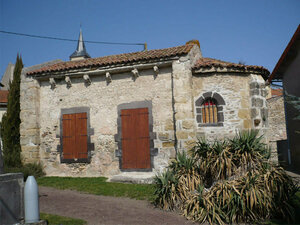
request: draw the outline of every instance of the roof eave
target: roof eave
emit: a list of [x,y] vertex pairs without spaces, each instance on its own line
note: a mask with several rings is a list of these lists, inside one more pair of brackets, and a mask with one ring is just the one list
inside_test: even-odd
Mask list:
[[46,79],[52,77],[62,77],[68,74],[68,76],[81,76],[84,74],[106,74],[103,72],[122,72],[129,71],[133,68],[150,68],[154,66],[155,65],[162,66],[166,66],[171,65],[171,63],[175,60],[179,58],[180,57],[172,57],[172,58],[157,60],[151,60],[153,61],[146,60],[147,63],[140,61],[136,63],[127,63],[102,66],[86,67],[73,69],[57,71],[53,71],[29,75],[37,79]]
[[300,42],[300,25],[298,25],[298,27],[290,41],[282,54],[271,74],[268,79],[269,84],[273,79],[281,79],[283,78],[283,74],[282,71],[284,71],[286,67],[286,64],[290,64],[288,63],[294,58],[297,53],[297,48],[296,50],[297,42]]
[[204,67],[194,68],[193,71],[193,73],[197,74],[201,74],[218,73],[240,73],[253,74],[257,74],[262,75],[265,80],[266,80],[269,74],[270,74],[268,70],[263,68],[259,69],[254,69],[243,67],[242,68],[236,67],[218,67],[214,66],[210,67],[206,66]]

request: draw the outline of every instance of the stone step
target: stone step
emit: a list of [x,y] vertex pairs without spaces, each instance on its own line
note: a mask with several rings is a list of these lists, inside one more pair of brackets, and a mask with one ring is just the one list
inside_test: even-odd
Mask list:
[[120,172],[122,173],[113,176],[108,179],[108,182],[113,182],[130,183],[145,184],[149,184],[153,183],[153,178],[155,177],[155,173],[153,172]]

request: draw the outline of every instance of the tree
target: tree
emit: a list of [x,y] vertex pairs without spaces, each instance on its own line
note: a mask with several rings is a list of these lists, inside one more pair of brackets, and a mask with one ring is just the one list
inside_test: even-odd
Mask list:
[[21,166],[21,157],[20,134],[20,122],[21,124],[20,115],[20,87],[21,73],[23,66],[22,58],[18,53],[17,57],[13,75],[13,81],[9,85],[9,92],[8,99],[7,112],[3,115],[2,119],[1,128],[1,135],[3,143],[3,151],[4,167],[17,167]]

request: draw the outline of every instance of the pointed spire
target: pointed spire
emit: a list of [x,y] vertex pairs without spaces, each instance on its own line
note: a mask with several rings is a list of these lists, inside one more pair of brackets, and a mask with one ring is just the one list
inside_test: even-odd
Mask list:
[[80,32],[76,50],[70,57],[71,62],[73,60],[78,60],[88,58],[90,58],[90,55],[87,53],[83,39],[82,31],[81,26],[80,24]]

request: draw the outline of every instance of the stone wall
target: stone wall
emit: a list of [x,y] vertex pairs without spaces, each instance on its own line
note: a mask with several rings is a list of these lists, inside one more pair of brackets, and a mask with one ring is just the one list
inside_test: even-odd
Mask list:
[[1,174],[0,177],[0,224],[19,224],[24,218],[24,188],[23,173],[8,173],[6,174]]
[[225,104],[223,107],[223,115],[224,119],[223,126],[197,126],[197,132],[196,134],[197,138],[205,138],[211,141],[217,139],[222,139],[225,137],[231,137],[235,136],[236,132],[240,130],[245,129],[251,128],[250,107],[249,84],[249,77],[241,74],[222,74],[214,73],[216,74],[202,75],[197,75],[193,77],[193,90],[194,102],[199,98],[205,93],[211,93],[211,97],[214,93],[218,93],[224,100]]
[[20,142],[22,151],[21,153],[22,161],[28,163],[35,162],[39,162],[39,147],[40,143],[39,136],[39,85],[37,81],[31,78],[25,76],[27,69],[23,69],[21,76],[20,95],[20,106],[21,110],[20,115],[21,122],[20,129]]
[[195,120],[193,108],[193,102],[192,81],[193,77],[192,72],[192,67],[194,63],[201,55],[200,49],[195,46],[190,53],[186,56],[182,57],[172,63],[173,70],[173,83],[174,91],[173,96],[175,116],[176,126],[176,147],[178,151],[186,151],[190,149],[194,145],[195,141]]
[[62,60],[55,60],[48,62],[30,67],[24,68],[21,73],[20,96],[20,117],[21,121],[20,128],[20,135],[21,153],[22,161],[27,163],[40,161],[39,155],[40,135],[39,131],[40,131],[39,117],[40,111],[39,109],[40,105],[40,97],[39,99],[40,89],[39,82],[31,77],[26,76],[26,72],[40,68],[44,66],[54,64],[59,62]]
[[256,129],[259,129],[262,134],[264,134],[267,132],[268,120],[268,107],[266,99],[268,92],[265,86],[265,82],[263,78],[261,76],[257,75],[251,75],[250,85],[251,107],[251,119],[252,127]]
[[[121,107],[132,104],[150,106],[153,120],[153,131],[150,135],[154,143],[153,148],[158,150],[156,156],[152,155],[154,172],[162,171],[175,156],[177,151],[188,151],[200,137],[204,137],[210,140],[236,136],[236,132],[244,129],[257,128],[262,129],[267,126],[267,114],[265,97],[264,82],[260,75],[228,72],[215,72],[204,74],[192,74],[192,65],[201,55],[199,47],[195,46],[188,55],[159,64],[158,68],[141,65],[133,72],[130,66],[111,73],[111,82],[104,73],[91,75],[77,74],[63,74],[50,78],[42,78],[38,80],[25,76],[26,70],[22,72],[21,93],[21,142],[23,162],[41,161],[48,176],[110,176],[120,173],[120,149],[118,145],[118,124],[119,119],[118,111]],[[84,109],[88,112],[89,120],[88,134],[93,147],[90,153],[90,163],[61,163],[61,115],[63,111],[78,110]],[[195,101],[200,98],[209,96],[218,96],[223,100],[222,106],[219,110],[220,126],[198,126]],[[89,78],[91,82],[86,82]]]
[[267,103],[268,101],[269,117],[268,121],[269,125],[269,129],[267,133],[267,136],[270,144],[272,156],[273,160],[277,161],[278,160],[277,153],[277,141],[284,140],[288,139],[287,138],[286,129],[286,124],[284,106],[284,100],[283,96],[278,96],[276,97],[268,98]]
[[[172,70],[171,67],[159,68],[159,73],[157,77],[152,69],[143,70],[139,70],[139,77],[133,79],[131,72],[120,73],[111,75],[112,81],[107,83],[104,76],[90,76],[91,82],[89,86],[85,85],[83,78],[71,78],[72,87],[68,87],[64,79],[60,80],[56,79],[56,87],[51,89],[49,81],[40,81],[40,147],[39,152],[41,162],[44,164],[47,175],[64,176],[96,176],[111,175],[119,173],[119,158],[115,156],[115,150],[118,149],[114,136],[118,133],[118,129],[117,125],[118,115],[117,106],[126,103],[147,101],[152,103],[153,122],[153,130],[157,135],[158,138],[154,140],[154,147],[158,149],[158,155],[154,157],[154,169],[159,171],[168,164],[169,159],[175,156],[174,149],[174,136],[172,114],[171,76]],[[61,109],[73,108],[74,107],[88,107],[90,110],[90,126],[95,131],[91,137],[91,141],[94,145],[94,149],[91,153],[91,161],[89,164],[83,163],[71,163],[73,164],[60,163],[60,155],[56,147],[60,145],[60,123]]]
[[1,106],[0,111],[0,119],[1,121],[3,116],[6,112],[7,108],[5,107],[2,108]]

